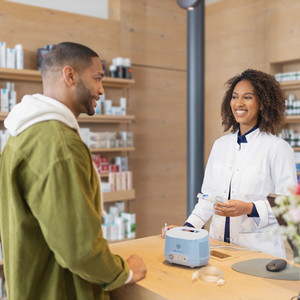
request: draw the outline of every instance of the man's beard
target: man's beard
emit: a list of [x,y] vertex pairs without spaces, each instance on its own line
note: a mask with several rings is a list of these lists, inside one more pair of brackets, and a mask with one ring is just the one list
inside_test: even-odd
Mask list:
[[88,115],[94,115],[95,111],[93,105],[93,100],[94,98],[90,92],[85,86],[80,77],[77,84],[77,99],[78,103],[85,107],[86,110]]

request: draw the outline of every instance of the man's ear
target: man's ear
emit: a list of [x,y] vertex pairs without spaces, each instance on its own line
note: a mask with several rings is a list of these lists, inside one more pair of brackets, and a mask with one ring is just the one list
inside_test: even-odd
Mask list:
[[65,66],[63,69],[63,75],[65,82],[68,85],[66,86],[71,86],[75,84],[77,80],[77,74],[75,70],[70,66]]

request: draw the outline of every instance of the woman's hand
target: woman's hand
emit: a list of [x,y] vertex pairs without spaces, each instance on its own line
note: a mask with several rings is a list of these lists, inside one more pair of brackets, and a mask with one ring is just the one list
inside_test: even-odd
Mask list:
[[177,225],[169,225],[167,226],[162,228],[161,232],[161,236],[164,240],[165,237],[165,233],[167,229],[168,230],[175,227],[180,227]]
[[239,200],[235,200],[231,199],[232,200],[228,200],[228,203],[224,203],[216,202],[215,205],[214,210],[215,208],[215,214],[222,216],[228,217],[232,217],[239,216],[247,214],[251,214],[253,206],[253,203],[245,202]]

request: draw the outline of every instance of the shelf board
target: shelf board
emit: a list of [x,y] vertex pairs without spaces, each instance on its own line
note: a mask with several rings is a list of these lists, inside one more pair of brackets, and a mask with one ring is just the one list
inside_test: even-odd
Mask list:
[[4,68],[0,68],[0,79],[12,80],[25,81],[41,82],[42,80],[40,71],[36,70],[32,70],[24,69],[23,70]]
[[[120,116],[110,115],[95,115],[91,116],[85,115],[80,115],[78,119],[78,122],[83,123],[130,123],[134,121],[135,119],[136,118],[132,115],[124,115]],[[1,112],[0,110],[0,121],[4,121],[6,117],[7,117],[9,113],[7,112]]]
[[[42,82],[42,79],[41,74],[39,70],[32,70],[26,69],[20,70],[18,69],[0,68],[0,79],[11,80],[23,81],[36,82]],[[106,87],[123,88],[128,87],[136,82],[135,81],[134,79],[126,79],[118,78],[104,77],[102,81],[105,88]]]
[[135,81],[134,79],[124,79],[118,78],[104,77],[102,81],[103,82],[103,86],[106,87],[124,88],[128,87],[136,82]]
[[135,190],[133,189],[131,190],[115,191],[103,193],[103,202],[105,203],[118,201],[131,200],[135,199]]
[[300,147],[293,147],[294,151],[299,152],[300,151]]
[[96,148],[90,149],[91,154],[92,153],[105,152],[122,152],[129,151],[133,151],[136,149],[133,147],[123,147],[121,148]]
[[285,123],[300,123],[300,115],[289,115],[285,117]]
[[281,86],[282,90],[299,89],[300,87],[300,80],[296,80],[294,81],[287,81],[279,82],[280,86]]
[[109,177],[109,173],[104,173],[106,174],[100,174],[101,179],[102,178],[106,178]]
[[135,119],[136,118],[132,115],[97,115],[89,116],[85,114],[79,115],[78,122],[83,123],[130,123],[134,121]]

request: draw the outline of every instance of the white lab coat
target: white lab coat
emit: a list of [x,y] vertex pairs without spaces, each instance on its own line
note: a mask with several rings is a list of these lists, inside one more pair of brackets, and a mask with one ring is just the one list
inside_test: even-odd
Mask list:
[[[215,197],[219,196],[227,199],[231,181],[231,199],[255,203],[259,217],[249,217],[245,215],[230,218],[230,242],[254,250],[280,257],[285,258],[286,254],[278,223],[266,198],[269,193],[289,194],[288,188],[296,186],[297,180],[293,150],[287,142],[275,136],[256,129],[247,135],[247,143],[237,144],[237,133],[226,135],[215,141],[206,168],[202,189],[202,193]],[[215,215],[212,203],[201,198],[186,222],[191,223],[194,227],[201,228],[213,214],[210,230],[210,236],[215,239],[224,240],[225,217]]]

